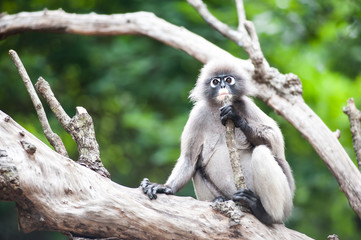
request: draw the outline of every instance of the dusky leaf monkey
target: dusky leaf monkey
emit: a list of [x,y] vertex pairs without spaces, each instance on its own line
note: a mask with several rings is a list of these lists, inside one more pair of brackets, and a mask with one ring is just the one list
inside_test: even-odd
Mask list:
[[[291,213],[293,205],[293,198],[295,187],[291,169],[285,158],[283,136],[276,122],[265,114],[247,95],[250,95],[248,80],[236,62],[222,59],[217,59],[209,62],[202,68],[195,87],[191,92],[190,99],[195,103],[183,131],[181,139],[181,154],[174,168],[165,184],[152,183],[146,178],[142,181],[141,186],[144,192],[151,199],[157,199],[157,193],[176,194],[192,177],[197,199],[202,200],[232,200],[246,206],[262,222],[268,225],[274,223],[282,223]],[[225,123],[229,118],[233,121],[236,128],[235,132],[238,148],[240,152],[240,159],[247,189],[236,189],[225,138]],[[222,101],[227,95],[231,97],[231,104],[222,107]]]

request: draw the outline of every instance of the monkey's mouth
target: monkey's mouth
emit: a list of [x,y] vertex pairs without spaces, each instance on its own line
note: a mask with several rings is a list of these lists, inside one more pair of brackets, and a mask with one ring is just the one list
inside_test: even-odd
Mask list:
[[218,102],[219,101],[221,101],[225,100],[225,98],[229,97],[229,99],[232,95],[227,92],[220,92],[217,97]]

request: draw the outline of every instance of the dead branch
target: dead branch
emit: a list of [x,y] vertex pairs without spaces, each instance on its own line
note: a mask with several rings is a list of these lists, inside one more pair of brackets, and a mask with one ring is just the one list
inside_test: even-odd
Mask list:
[[103,165],[100,158],[99,146],[96,139],[94,127],[92,119],[85,109],[86,108],[80,107],[76,107],[76,114],[72,119],[68,116],[56,98],[51,89],[49,84],[41,76],[36,84],[36,87],[38,91],[43,97],[47,102],[61,125],[72,137],[75,142],[76,142],[79,155],[78,163],[91,169],[96,172],[105,177],[110,177],[110,175],[106,168]]
[[[276,224],[269,228],[261,223],[249,213],[241,218],[239,224],[230,222],[229,218],[218,212],[212,210],[209,202],[203,202],[187,197],[165,196],[159,195],[156,201],[152,201],[138,189],[132,189],[121,186],[98,174],[53,151],[47,146],[19,125],[4,113],[0,111],[0,200],[15,201],[19,212],[19,228],[26,233],[36,230],[43,230],[65,232],[91,237],[114,237],[122,239],[304,239],[311,239],[305,235],[286,228],[283,224]],[[30,153],[24,149],[20,141],[29,143],[36,152]]]
[[[242,188],[246,189],[247,187],[244,176],[240,160],[240,153],[237,147],[235,132],[235,126],[233,121],[228,119],[225,126],[226,130],[226,142],[229,153],[230,160],[235,182],[236,188],[237,190]],[[227,95],[223,101],[224,106],[230,103],[231,99]]]
[[[0,39],[6,38],[12,35],[30,31],[63,33],[85,35],[97,35],[110,36],[130,34],[135,35],[144,35],[150,37],[170,46],[183,51],[204,63],[210,59],[216,57],[230,57],[231,55],[203,38],[189,31],[183,27],[179,27],[169,23],[149,12],[139,12],[122,14],[102,15],[93,13],[89,14],[73,14],[67,13],[60,9],[53,11],[46,10],[37,12],[23,12],[18,14],[8,15],[3,13],[0,17]],[[241,60],[247,71],[252,71],[253,67],[249,61]]]
[[347,107],[346,105],[343,109],[344,113],[347,114],[349,119],[351,132],[352,136],[353,146],[356,156],[358,164],[359,169],[361,172],[361,128],[360,124],[361,120],[361,111],[357,109],[353,98],[349,98],[347,102]]
[[57,134],[53,132],[47,119],[45,111],[41,102],[36,92],[28,74],[16,52],[10,49],[9,53],[17,69],[19,74],[22,79],[25,86],[29,94],[34,106],[36,111],[43,130],[46,137],[50,144],[54,147],[55,151],[59,153],[64,156],[68,157],[68,154],[64,145],[61,139]]
[[246,20],[244,9],[243,2],[242,0],[236,0],[237,11],[239,15],[239,23],[238,30],[234,30],[227,25],[223,23],[211,14],[202,0],[186,0],[190,5],[194,7],[207,23],[223,35],[233,41],[238,45],[244,48],[251,60],[254,67],[254,78],[258,81],[267,81],[268,77],[269,67],[268,63],[264,57],[258,39],[256,31],[252,22]]

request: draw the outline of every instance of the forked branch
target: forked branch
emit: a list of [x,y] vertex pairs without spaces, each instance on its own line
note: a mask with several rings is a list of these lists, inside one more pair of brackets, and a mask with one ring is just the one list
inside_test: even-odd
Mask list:
[[245,14],[243,2],[242,0],[237,0],[236,3],[239,20],[238,30],[233,29],[219,20],[211,14],[206,5],[202,0],[186,0],[190,5],[194,7],[207,23],[223,35],[233,41],[245,50],[249,56],[253,64],[255,69],[255,73],[254,78],[258,81],[264,82],[268,81],[268,77],[269,65],[263,55],[253,23],[247,20]]
[[25,86],[29,94],[34,106],[36,111],[44,133],[46,137],[50,144],[54,147],[55,151],[59,153],[64,156],[68,157],[68,154],[64,145],[61,139],[57,134],[53,132],[47,119],[45,111],[32,83],[29,76],[18,55],[14,50],[10,50],[9,53],[17,69],[19,74],[22,79]]

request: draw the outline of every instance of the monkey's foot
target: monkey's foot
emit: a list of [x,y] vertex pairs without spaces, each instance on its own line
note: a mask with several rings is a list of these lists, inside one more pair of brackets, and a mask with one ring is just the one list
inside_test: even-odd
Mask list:
[[230,200],[222,196],[219,196],[215,198],[212,200],[213,203],[218,202],[224,202]]
[[148,178],[144,178],[140,185],[144,193],[147,194],[150,199],[156,199],[157,197],[156,193],[172,194],[174,194],[173,193],[172,189],[162,184],[159,184],[150,182]]
[[252,214],[256,217],[263,223],[267,225],[271,225],[273,223],[273,219],[271,217],[265,210],[259,197],[249,189],[240,189],[235,193],[234,194],[232,200],[239,203],[240,205],[245,207],[251,210]]

